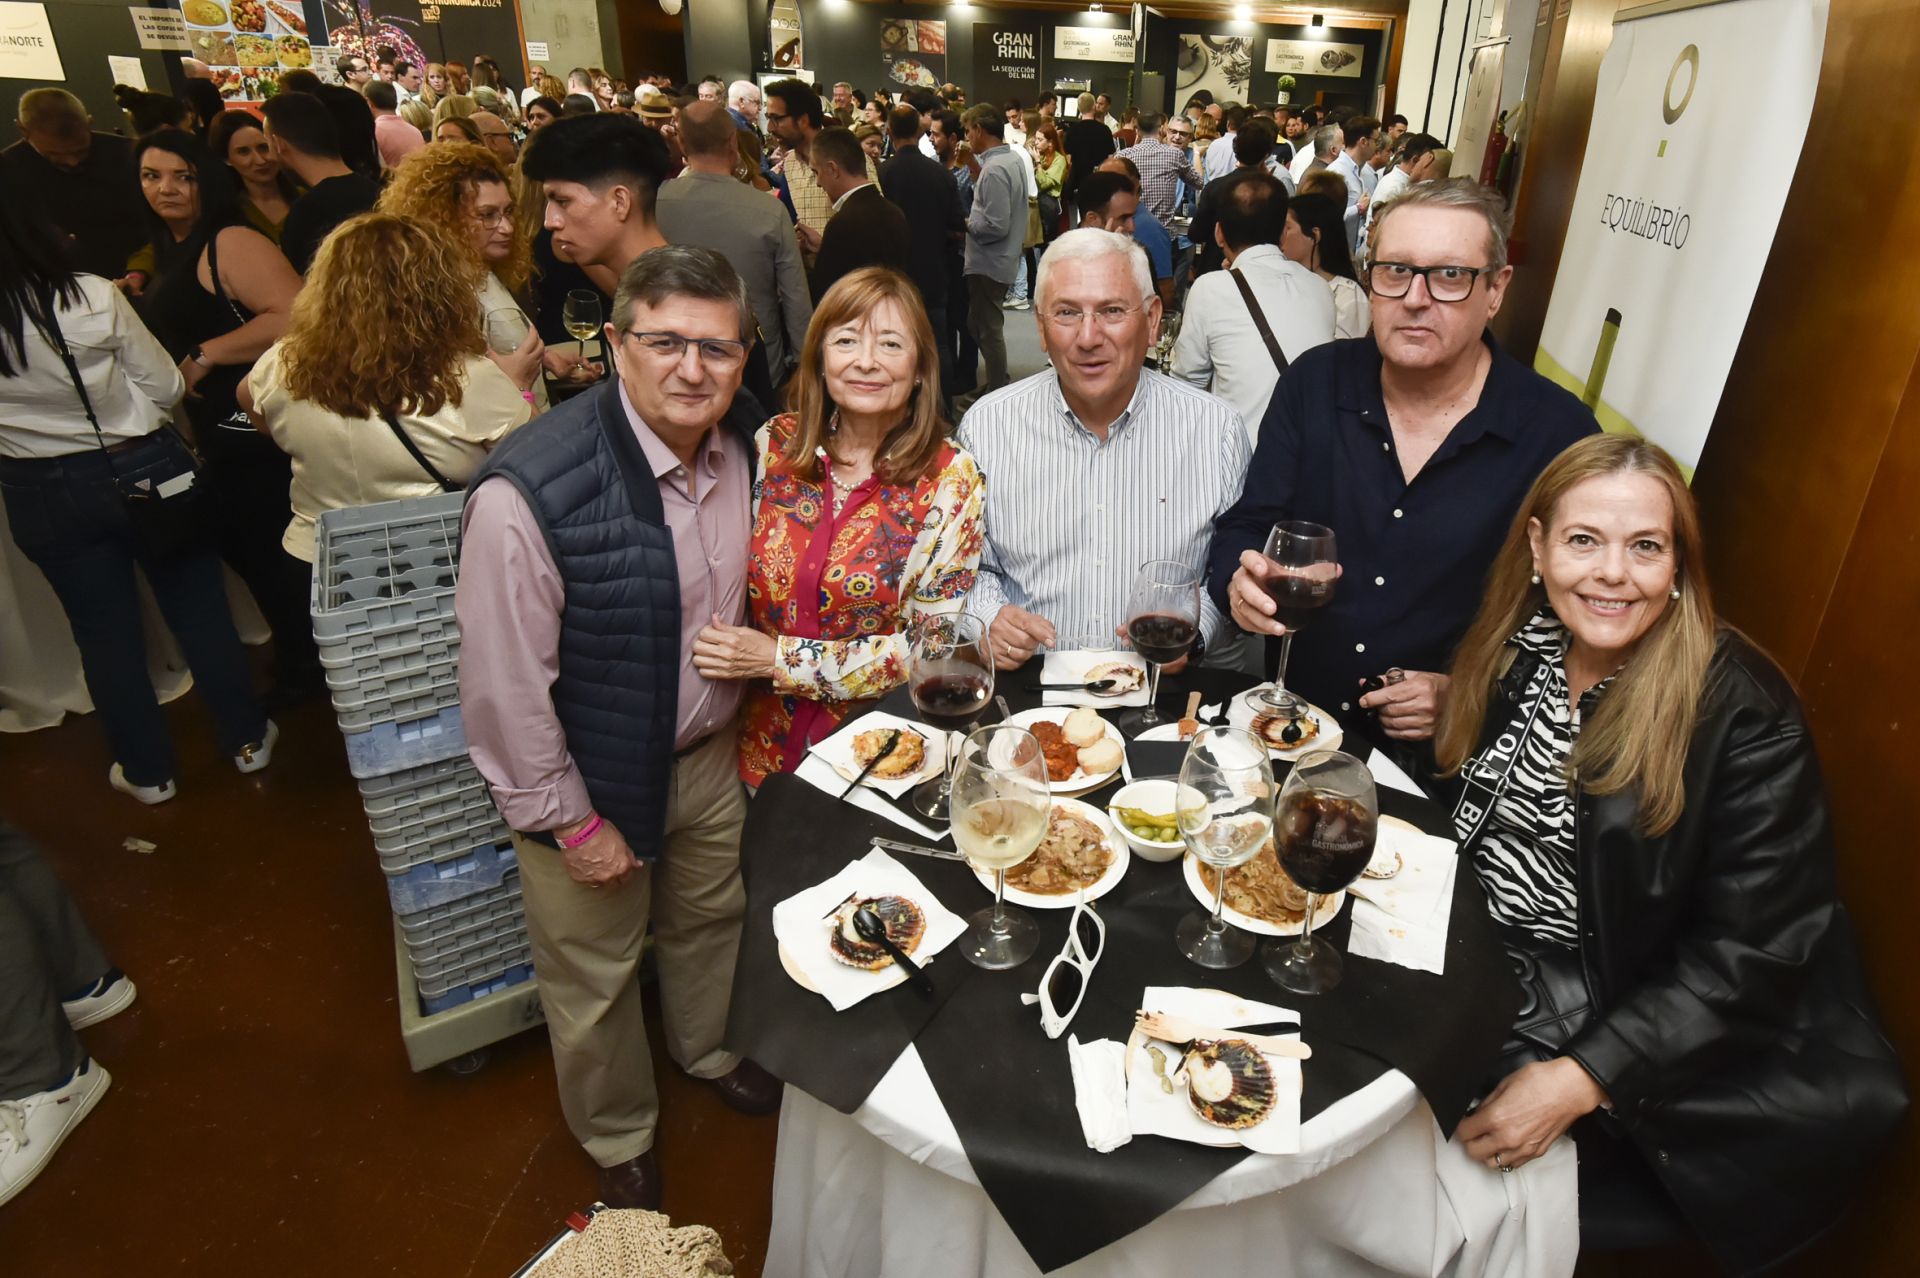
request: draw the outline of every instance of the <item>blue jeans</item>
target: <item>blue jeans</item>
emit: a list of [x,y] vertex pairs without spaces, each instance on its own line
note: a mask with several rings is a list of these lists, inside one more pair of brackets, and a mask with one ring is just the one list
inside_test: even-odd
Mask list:
[[172,435],[160,431],[111,455],[96,449],[52,459],[0,459],[0,482],[12,534],[22,553],[42,571],[62,604],[80,652],[88,689],[127,780],[140,786],[162,785],[176,776],[172,743],[149,676],[134,567],[141,567],[213,716],[220,745],[229,755],[263,739],[266,719],[252,691],[249,669],[228,607],[221,563],[210,542],[162,559],[148,554],[130,519],[114,473],[128,481],[171,476],[180,470],[183,447]]

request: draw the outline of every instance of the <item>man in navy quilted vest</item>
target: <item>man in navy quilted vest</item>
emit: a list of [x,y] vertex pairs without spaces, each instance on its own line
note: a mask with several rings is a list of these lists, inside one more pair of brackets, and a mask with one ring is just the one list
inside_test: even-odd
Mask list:
[[652,1152],[659,1107],[635,974],[651,916],[668,1054],[692,1077],[710,1080],[733,1108],[764,1114],[778,1107],[778,1082],[721,1046],[745,899],[738,859],[745,800],[734,762],[738,681],[709,682],[692,667],[694,636],[715,618],[742,625],[751,513],[751,399],[730,413],[750,349],[753,319],[744,285],[726,260],[707,249],[674,246],[643,253],[621,276],[605,336],[618,376],[534,420],[497,448],[473,479],[464,517],[458,611],[462,634],[461,695],[470,753],[513,830],[537,977],[550,1033],[562,1108],[575,1136],[600,1168],[600,1197],[611,1206],[659,1208],[662,1181]]

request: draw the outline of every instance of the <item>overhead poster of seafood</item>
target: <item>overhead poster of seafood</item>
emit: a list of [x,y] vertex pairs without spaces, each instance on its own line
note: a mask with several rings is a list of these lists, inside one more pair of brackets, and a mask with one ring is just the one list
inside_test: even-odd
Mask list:
[[1216,101],[1247,102],[1251,96],[1254,39],[1250,37],[1182,34],[1175,78],[1176,105],[1184,104],[1195,92],[1209,90]]
[[1295,75],[1360,78],[1363,73],[1365,47],[1357,44],[1275,39],[1267,41],[1265,71]]
[[890,19],[882,21],[880,29],[880,46],[887,79],[905,88],[937,88],[946,78],[946,23],[941,21]]
[[283,70],[304,69],[312,65],[307,19],[298,4],[283,0],[182,0],[181,10],[186,24],[191,55],[207,63],[223,98],[233,102],[259,102],[278,92],[278,77]]

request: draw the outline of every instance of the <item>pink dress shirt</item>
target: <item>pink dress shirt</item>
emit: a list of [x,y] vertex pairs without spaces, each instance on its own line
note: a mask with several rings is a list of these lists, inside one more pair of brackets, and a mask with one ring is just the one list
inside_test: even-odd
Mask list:
[[[546,831],[585,819],[592,807],[554,711],[550,690],[556,678],[565,589],[539,524],[517,487],[494,476],[480,483],[465,506],[456,608],[461,631],[461,700],[469,753],[509,825],[520,831]],[[681,634],[675,749],[684,749],[733,723],[741,697],[740,681],[708,681],[691,664],[694,639],[716,613],[733,625],[742,625],[751,525],[751,480],[746,443],[720,427],[709,430],[690,471],[639,417],[621,386],[619,400],[655,475],[678,558]]]
[[385,168],[394,169],[409,154],[428,145],[420,131],[400,116],[392,114],[381,114],[374,117],[376,144]]

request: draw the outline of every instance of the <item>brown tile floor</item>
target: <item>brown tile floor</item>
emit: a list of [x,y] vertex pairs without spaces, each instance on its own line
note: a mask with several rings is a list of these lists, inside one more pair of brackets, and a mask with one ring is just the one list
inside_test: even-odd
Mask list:
[[[323,701],[280,716],[283,735],[270,769],[244,778],[217,754],[202,707],[190,696],[169,708],[181,758],[178,799],[150,810],[106,788],[107,752],[96,722],[84,717],[33,735],[0,737],[0,811],[38,840],[112,954],[140,987],[136,1006],[83,1036],[113,1077],[113,1089],[31,1188],[0,1210],[0,1271],[10,1275],[406,1275],[501,1278],[512,1273],[594,1195],[594,1172],[561,1121],[544,1031],[526,1032],[498,1046],[478,1074],[412,1073],[400,1041],[386,896],[339,738]],[[735,1114],[661,1058],[666,1209],[678,1221],[713,1225],[743,1276],[760,1273],[768,1230],[774,1122]],[[128,835],[157,844],[151,856],[123,850]]]

